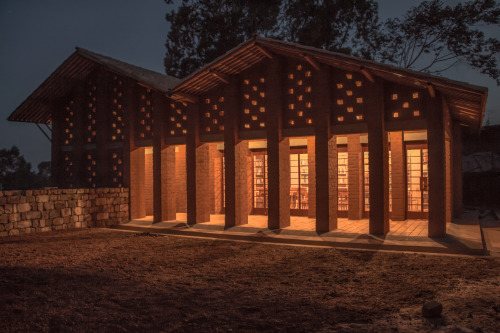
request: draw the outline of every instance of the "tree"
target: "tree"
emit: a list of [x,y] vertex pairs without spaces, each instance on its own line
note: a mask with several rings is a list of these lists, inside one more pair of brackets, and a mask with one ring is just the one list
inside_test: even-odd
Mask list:
[[[281,0],[257,0],[253,1],[237,0],[184,0],[180,6],[166,15],[166,19],[171,26],[166,43],[167,52],[164,61],[167,74],[179,77],[184,77],[251,37],[254,32],[264,36],[273,35],[274,30],[277,26],[277,19],[280,9]],[[166,0],[167,4],[171,4],[172,0]]]
[[[373,0],[271,0],[267,1],[223,0],[184,0],[180,6],[165,16],[171,27],[167,38],[165,64],[167,74],[179,77],[184,77],[251,37],[253,33],[352,55],[434,74],[440,74],[458,63],[463,63],[494,79],[499,84],[498,58],[500,51],[500,41],[494,37],[487,38],[481,29],[500,24],[500,6],[493,0],[473,0],[453,6],[444,5],[441,0],[424,1],[409,10],[403,18],[393,18],[379,24],[377,3]],[[166,0],[167,4],[172,4],[172,0]]]
[[50,162],[41,162],[38,166],[38,173],[34,173],[31,169],[31,164],[26,161],[16,146],[14,146],[10,149],[0,149],[0,190],[21,190],[42,188],[49,185],[50,181]]
[[496,80],[497,85],[500,85],[500,72],[498,68],[498,57],[500,53],[500,40],[493,38],[487,38],[482,30],[477,28],[492,25],[498,25],[500,21],[500,6],[493,0],[476,0],[460,3],[453,7],[444,5],[441,0],[433,0],[423,2],[410,10],[402,19],[388,19],[383,26],[381,34],[382,38],[380,51],[376,56],[378,61],[395,64],[400,67],[436,74],[440,74],[460,62],[464,63],[484,74]]

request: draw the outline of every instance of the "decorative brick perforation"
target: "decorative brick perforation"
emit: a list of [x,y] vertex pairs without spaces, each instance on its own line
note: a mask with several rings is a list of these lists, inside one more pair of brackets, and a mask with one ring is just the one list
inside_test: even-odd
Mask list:
[[139,94],[139,102],[138,125],[138,140],[147,140],[153,138],[153,112],[152,97],[152,93],[151,89],[147,88],[143,88]]
[[75,120],[74,101],[70,99],[65,105],[64,109],[63,130],[63,144],[72,146],[75,142]]
[[266,92],[265,77],[257,72],[253,72],[243,76],[241,83],[241,98],[240,96],[242,111],[241,115],[240,128],[242,130],[253,130],[264,129],[266,126],[266,117],[265,96]]
[[166,128],[165,129],[166,136],[173,137],[185,136],[187,133],[187,104],[184,102],[171,102],[169,106],[167,117],[165,124]]
[[90,188],[96,188],[97,166],[96,160],[98,155],[96,151],[86,151],[85,154],[83,161],[85,168],[83,173],[85,174],[84,181],[85,187]]
[[338,70],[332,70],[332,120],[333,124],[358,123],[366,121],[367,102],[365,97],[366,93],[366,80],[362,73],[346,72]]
[[124,115],[124,111],[123,107],[124,103],[123,92],[123,84],[121,79],[114,75],[112,83],[112,105],[110,127],[110,141],[120,142],[125,140],[125,136],[124,131],[125,125],[123,117]]
[[123,185],[123,150],[121,149],[113,149],[109,151],[110,157],[111,173],[110,171],[111,179],[111,184],[115,187],[122,187]]
[[87,94],[86,98],[87,102],[83,109],[86,109],[84,120],[84,142],[92,144],[96,142],[96,116],[97,94],[97,83],[93,80],[89,80],[87,83]]
[[218,94],[214,94],[209,97],[205,97],[202,101],[201,106],[201,115],[200,120],[201,130],[200,132],[204,134],[218,134],[223,133],[224,129],[224,96],[219,93]]
[[385,116],[387,121],[398,120],[417,119],[424,118],[425,107],[424,109],[425,102],[424,99],[425,94],[425,90],[412,88],[394,84],[388,83],[384,86]]
[[70,188],[74,188],[74,181],[76,176],[74,163],[73,152],[62,152],[62,157],[61,155],[62,161],[61,165],[62,175],[62,180],[64,184]]
[[313,125],[312,94],[312,80],[314,69],[307,63],[293,61],[289,61],[286,66],[284,82],[285,88],[285,110],[283,116],[283,128],[298,128],[309,127]]

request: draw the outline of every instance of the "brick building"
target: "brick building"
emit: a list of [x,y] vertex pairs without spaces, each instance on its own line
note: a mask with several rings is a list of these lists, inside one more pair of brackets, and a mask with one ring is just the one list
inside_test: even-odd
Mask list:
[[267,215],[269,228],[282,228],[290,225],[290,215],[314,217],[318,233],[335,230],[338,216],[354,220],[368,218],[370,233],[386,235],[390,227],[389,220],[427,219],[429,237],[446,235],[446,223],[461,213],[462,201],[461,166],[462,135],[480,131],[488,89],[327,51],[260,37],[254,37],[182,80],[149,71],[78,48],[47,80],[11,114],[8,120],[52,124],[52,172],[54,185],[62,188],[83,187],[130,187],[130,219],[152,216],[155,221],[175,220],[177,213],[187,213],[187,223],[202,223],[210,220],[210,214],[225,214],[225,226],[246,224],[251,214]]

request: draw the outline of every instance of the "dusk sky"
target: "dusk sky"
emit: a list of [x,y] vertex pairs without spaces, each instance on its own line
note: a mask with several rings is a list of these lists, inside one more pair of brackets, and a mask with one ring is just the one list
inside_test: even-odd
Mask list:
[[[164,73],[163,60],[165,52],[164,45],[169,28],[164,16],[173,6],[167,6],[163,0],[21,0],[0,0],[0,99],[2,103],[0,107],[0,149],[17,145],[26,158],[35,167],[41,161],[50,160],[50,143],[34,124],[9,122],[6,119],[62,62],[74,52],[74,47],[78,46],[105,55],[148,69]],[[488,87],[489,93],[485,119],[490,119],[491,124],[500,124],[500,89],[493,80],[479,74],[462,65],[447,72],[443,76],[477,85]],[[412,0],[379,0],[379,15],[381,20],[402,15],[418,1]],[[455,5],[457,0],[444,1]],[[500,35],[500,29],[496,28],[495,34]]]

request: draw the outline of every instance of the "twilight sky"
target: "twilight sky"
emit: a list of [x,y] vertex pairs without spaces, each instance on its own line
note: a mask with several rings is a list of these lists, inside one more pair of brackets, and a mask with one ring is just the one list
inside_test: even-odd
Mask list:
[[[35,168],[40,161],[50,160],[50,143],[34,124],[9,122],[6,119],[63,61],[73,53],[75,45],[142,67],[159,72],[164,74],[163,59],[165,51],[164,44],[169,27],[163,16],[171,9],[161,0],[0,0],[0,101],[0,149],[18,146],[25,157]],[[493,80],[474,72],[462,65],[445,73],[444,77],[488,87],[489,93],[485,119],[490,119],[491,124],[500,123],[500,89]],[[402,15],[419,0],[379,0],[379,15],[381,20]],[[459,0],[444,0],[454,5]],[[492,30],[499,38],[500,31]]]

